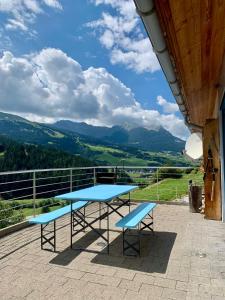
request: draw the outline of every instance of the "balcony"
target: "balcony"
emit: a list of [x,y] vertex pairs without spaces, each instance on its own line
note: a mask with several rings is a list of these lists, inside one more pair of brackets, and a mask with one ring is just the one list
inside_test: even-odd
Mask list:
[[24,171],[6,172],[0,173],[0,228],[4,228],[24,221],[30,217],[56,209],[66,204],[65,202],[55,200],[54,196],[71,191],[92,186],[96,183],[100,183],[104,182],[122,184],[134,184],[139,186],[139,189],[131,194],[132,201],[150,201],[179,203],[187,201],[189,179],[192,180],[195,184],[202,185],[202,175],[197,168],[155,167],[111,167],[105,166],[100,167],[59,169],[32,170]]
[[[225,299],[225,228],[223,223],[204,219],[203,215],[190,213],[186,202],[189,179],[194,180],[197,184],[201,184],[201,174],[195,169],[160,168],[102,167],[94,168],[41,170],[1,173],[1,226],[10,233],[0,238],[0,299],[180,299]],[[91,230],[81,234],[73,241],[74,248],[84,247],[86,251],[70,250],[69,222],[71,217],[67,216],[57,220],[57,249],[56,253],[40,250],[40,226],[28,226],[26,221],[30,216],[55,209],[64,204],[53,200],[54,195],[90,186],[103,179],[116,180],[117,183],[138,184],[140,189],[132,194],[132,209],[136,207],[138,201],[151,200],[160,203],[154,211],[155,236],[151,234],[145,234],[141,241],[142,257],[128,257],[122,255],[122,236],[120,231],[114,226],[119,217],[113,214],[110,217],[110,255],[105,254],[105,246],[102,240]],[[95,218],[99,213],[99,206],[92,203],[88,208],[87,215]],[[102,220],[102,232],[106,227],[106,223]],[[123,213],[127,214],[127,207],[123,207]],[[15,232],[15,226],[21,228]]]

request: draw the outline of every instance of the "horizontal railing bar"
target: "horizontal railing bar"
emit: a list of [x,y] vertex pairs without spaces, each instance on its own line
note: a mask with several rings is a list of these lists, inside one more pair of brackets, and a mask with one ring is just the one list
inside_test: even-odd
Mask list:
[[93,175],[93,172],[89,173],[80,173],[71,175],[74,177],[75,176],[82,176]]
[[26,179],[22,180],[12,181],[0,183],[0,185],[11,184],[24,182],[31,181],[34,179],[30,178],[32,179]]
[[90,183],[86,183],[88,184],[78,185],[77,185],[72,188],[75,188],[85,186],[90,185]]
[[99,169],[196,169],[199,167],[191,167],[175,166],[170,166],[172,167],[166,166],[96,166],[98,167],[94,167],[92,168]]
[[[44,180],[58,178],[70,177],[70,174],[66,174],[66,175],[53,176],[45,177],[36,177],[36,181],[40,180]],[[92,173],[88,173],[82,174],[84,173],[74,174],[72,175],[73,177],[78,176],[82,176],[93,175],[93,171]]]
[[82,181],[93,180],[94,178],[95,177],[91,178],[81,179],[73,180],[73,182]]
[[65,187],[63,188],[57,189],[49,191],[47,191],[36,193],[36,195],[40,195],[43,194],[56,192],[56,191],[68,189],[69,191],[69,187]]
[[[28,194],[30,195],[25,195],[18,197],[13,198],[5,200],[2,201],[12,201],[22,199],[25,197],[26,198],[27,197],[33,197],[33,194]],[[27,199],[23,199],[25,200]]]
[[28,187],[18,189],[5,191],[1,191],[1,194],[3,194],[7,193],[20,191],[28,189],[32,189],[32,186]]
[[41,180],[51,179],[58,178],[68,177],[71,175],[69,174],[65,175],[56,176],[46,177],[38,177],[40,178],[36,177],[36,181]]
[[5,175],[22,174],[32,173],[49,172],[65,171],[74,170],[84,170],[93,169],[96,167],[76,167],[72,168],[62,168],[46,169],[40,169],[26,170],[16,171],[0,172],[0,177],[1,175]]
[[125,170],[134,169],[139,169],[143,170],[144,169],[148,170],[155,169],[181,169],[185,170],[192,169],[196,169],[199,167],[184,167],[176,166],[172,167],[166,166],[122,166],[92,166],[90,167],[83,167],[63,168],[43,169],[24,170],[16,171],[12,171],[0,172],[0,176],[4,175],[23,174],[35,173],[48,172],[66,171],[73,170],[85,170],[96,169],[94,170],[103,169],[127,169]]
[[71,181],[64,181],[62,182],[56,182],[42,185],[36,185],[36,188],[44,187],[54,185],[56,185],[68,183]]

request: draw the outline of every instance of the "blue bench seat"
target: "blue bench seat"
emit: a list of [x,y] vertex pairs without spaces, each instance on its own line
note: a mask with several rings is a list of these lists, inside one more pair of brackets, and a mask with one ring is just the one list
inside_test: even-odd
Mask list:
[[[29,219],[29,223],[34,224],[40,224],[41,226],[41,249],[45,249],[43,247],[46,243],[52,247],[53,247],[55,253],[56,249],[56,220],[66,215],[67,214],[71,213],[71,205],[67,205],[67,206],[60,208],[48,213],[43,214],[33,218]],[[85,218],[85,207],[88,203],[88,201],[78,201],[73,203],[72,204],[72,211],[78,211],[84,208],[83,218],[84,216]],[[52,221],[53,223],[53,230],[46,230],[46,228]],[[71,226],[75,225],[74,224],[74,220],[72,224],[71,222]],[[53,250],[47,248],[46,250],[52,251]],[[51,235],[50,237],[48,236]]]
[[141,221],[156,207],[156,203],[143,203],[139,205],[138,206],[138,207],[133,210],[119,221],[116,223],[116,227],[125,228],[130,228],[128,229],[136,228]]
[[[63,207],[48,213],[43,214],[33,218],[29,219],[29,223],[36,224],[46,224],[51,222],[71,212],[71,205],[66,205],[68,206]],[[86,201],[79,201],[72,204],[72,210],[78,210],[84,207],[88,202]]]
[[[147,229],[148,229],[153,232],[153,210],[156,206],[156,203],[142,203],[140,205],[118,221],[115,225],[118,227],[123,229],[123,253],[124,255],[126,250],[130,249],[135,250],[133,251],[139,255],[140,255],[140,234],[142,230]],[[134,242],[130,242],[127,238],[132,235],[130,234],[129,236],[129,231],[136,228],[138,227],[138,238],[139,239]],[[147,224],[145,220],[145,219],[149,218],[147,219],[151,221]],[[134,235],[133,233],[132,236]]]

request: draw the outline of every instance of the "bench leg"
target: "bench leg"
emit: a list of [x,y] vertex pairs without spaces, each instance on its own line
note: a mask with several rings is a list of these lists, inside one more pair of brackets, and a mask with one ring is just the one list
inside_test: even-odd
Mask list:
[[[129,234],[130,229],[124,229],[123,227],[123,255],[132,256],[140,256],[140,250],[141,246],[140,243],[140,239],[141,233],[139,229],[137,234]],[[129,239],[129,237],[136,237],[136,240],[131,242],[131,241],[127,239]],[[128,255],[127,250],[131,250],[131,248],[134,252],[134,254],[129,254]]]
[[101,229],[101,208],[102,210],[101,202],[99,202],[99,229]]
[[128,201],[129,208],[129,212],[130,214],[131,206],[130,200],[131,202],[130,191],[129,194],[129,203]]
[[82,213],[82,209],[73,211],[71,209],[71,233],[70,231],[71,237],[70,247],[72,250],[73,246],[73,236],[77,233],[73,233],[75,232],[79,233],[80,231],[85,232],[85,230],[87,227],[85,222],[86,214],[86,210],[84,206]]
[[81,210],[77,210],[75,215],[73,211],[73,213],[72,214],[72,225],[73,231],[76,231],[77,230],[77,226],[81,226],[78,228],[82,228],[83,230],[81,231],[85,232],[85,207],[83,211],[83,213]]
[[[56,222],[54,219],[53,224],[53,230],[46,229],[49,225],[50,223],[43,225],[45,224],[41,224],[41,249],[44,250],[56,252]],[[45,243],[49,245],[54,249],[44,248]]]
[[[153,211],[151,216],[151,214],[148,214],[148,218],[145,218],[146,221],[144,222],[145,221],[141,221],[140,226],[140,231],[143,231],[144,229],[148,229],[154,234],[155,234],[154,231],[154,224],[153,215]],[[147,222],[148,220],[148,224]],[[144,226],[141,226],[142,225]]]

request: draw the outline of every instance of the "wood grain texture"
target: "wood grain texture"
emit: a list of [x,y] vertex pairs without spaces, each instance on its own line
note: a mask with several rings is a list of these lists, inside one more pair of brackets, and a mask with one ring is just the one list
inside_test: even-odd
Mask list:
[[162,29],[164,33],[169,52],[175,67],[177,76],[185,101],[186,106],[188,110],[191,122],[203,127],[207,119],[217,118],[220,104],[222,100],[222,96],[224,89],[224,76],[223,76],[225,57],[225,0],[191,0],[187,1],[179,0],[162,0],[155,1],[156,9]]
[[[204,186],[205,190],[205,217],[208,219],[221,220],[222,216],[221,207],[221,192],[220,171],[219,140],[219,127],[218,120],[207,120],[203,132],[203,142],[204,164],[205,171],[206,169],[207,160],[208,156],[208,151],[210,148],[212,152],[214,168],[217,168],[218,170],[215,177],[215,186],[213,196],[212,193],[212,176],[211,172],[207,172],[207,176],[206,177]],[[212,196],[212,201],[210,200]]]

